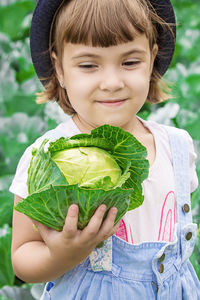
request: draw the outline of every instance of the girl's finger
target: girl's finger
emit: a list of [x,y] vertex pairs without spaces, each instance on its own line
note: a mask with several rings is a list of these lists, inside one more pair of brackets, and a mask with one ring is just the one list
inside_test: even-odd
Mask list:
[[118,221],[118,222],[114,227],[114,232],[115,232],[119,229],[120,221],[122,220]]
[[75,236],[77,232],[78,214],[79,209],[77,205],[75,204],[73,204],[69,207],[65,222],[65,224],[63,228],[63,232],[67,238],[71,238]]
[[107,216],[100,229],[98,234],[98,238],[100,238],[100,240],[104,240],[108,238],[108,237],[112,235],[116,232],[118,224],[115,226],[114,227],[114,223],[117,213],[117,209],[116,207],[112,207],[109,211]]
[[101,226],[104,215],[106,211],[106,205],[102,204],[97,209],[95,213],[90,220],[87,226],[83,229],[81,235],[83,243],[84,242],[86,242],[92,238],[94,238],[97,234]]

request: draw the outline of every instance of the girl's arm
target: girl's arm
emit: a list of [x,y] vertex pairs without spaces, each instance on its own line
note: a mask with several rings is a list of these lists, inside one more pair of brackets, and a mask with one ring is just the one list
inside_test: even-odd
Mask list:
[[[12,249],[12,262],[14,271],[17,276],[24,281],[32,283],[39,282],[45,282],[54,280],[62,275],[74,267],[86,258],[90,254],[97,244],[106,239],[117,231],[118,225],[114,226],[114,222],[117,210],[113,206],[110,210],[105,220],[102,224],[102,220],[106,209],[105,205],[99,206],[89,223],[82,231],[77,229],[78,213],[78,205],[70,205],[63,229],[60,233],[34,221],[25,215],[14,210],[13,215],[13,226]],[[15,195],[15,203],[17,203],[21,198]],[[37,232],[33,227],[33,223],[37,226],[38,230]]]

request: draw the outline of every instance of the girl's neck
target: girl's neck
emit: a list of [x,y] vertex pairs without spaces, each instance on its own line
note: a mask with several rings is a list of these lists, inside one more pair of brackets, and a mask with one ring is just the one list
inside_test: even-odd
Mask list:
[[[147,129],[143,124],[138,118],[136,115],[130,122],[121,126],[120,127],[126,131],[130,132],[132,134],[137,138],[137,136],[144,135],[146,132],[147,134]],[[82,133],[86,133],[90,134],[92,130],[101,125],[97,125],[89,123],[84,120],[77,114],[76,113],[73,117],[73,121],[74,121],[76,125]]]

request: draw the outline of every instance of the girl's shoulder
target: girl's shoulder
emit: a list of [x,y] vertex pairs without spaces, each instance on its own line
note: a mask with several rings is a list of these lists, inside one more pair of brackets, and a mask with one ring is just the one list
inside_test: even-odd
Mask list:
[[70,137],[76,134],[79,134],[80,132],[78,128],[76,126],[71,117],[69,117],[66,121],[61,123],[56,127],[55,128],[48,131],[38,138],[30,147],[34,147],[38,148],[41,144],[44,139],[48,139],[50,141],[55,141],[55,140],[60,138],[61,137]]
[[152,120],[143,120],[144,124],[157,135],[161,136],[164,138],[168,138],[170,134],[171,135],[176,136],[181,138],[181,137],[186,140],[190,147],[193,146],[193,142],[192,138],[189,133],[185,130],[181,128],[177,128],[173,126],[169,125],[165,125]]
[[79,134],[80,132],[78,128],[76,126],[71,117],[69,117],[66,121],[61,123],[53,129],[47,131],[41,136],[36,139],[31,145],[27,147],[24,153],[26,153],[32,151],[32,148],[39,148],[44,139],[48,139],[50,143],[51,142],[54,141],[60,138],[61,137],[70,137],[76,134]]
[[[69,137],[74,135],[80,133],[78,129],[73,121],[71,117],[66,120],[67,121],[61,123],[53,129],[49,130],[39,137],[29,146],[26,149],[20,160],[20,162],[28,160],[29,162],[31,155],[32,157],[32,149],[35,148],[39,148],[42,143],[45,139],[48,139],[50,143],[51,142],[54,141],[60,138],[61,137]],[[47,145],[49,144],[48,142]]]

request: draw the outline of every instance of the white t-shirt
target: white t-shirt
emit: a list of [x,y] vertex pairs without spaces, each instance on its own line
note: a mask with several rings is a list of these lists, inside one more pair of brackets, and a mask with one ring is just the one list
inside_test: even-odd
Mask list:
[[[164,241],[169,242],[173,241],[173,234],[175,229],[176,219],[176,196],[174,174],[172,163],[172,159],[168,137],[167,133],[165,131],[160,125],[155,122],[142,120],[143,124],[151,131],[154,137],[156,148],[156,157],[154,162],[149,171],[149,175],[142,185],[143,187],[144,201],[142,205],[134,210],[127,212],[121,221],[116,235],[127,242],[134,244],[151,241]],[[32,155],[32,147],[38,148],[43,140],[48,137],[51,142],[61,137],[69,137],[80,133],[80,131],[72,119],[71,117],[67,121],[60,124],[54,129],[47,132],[26,149],[18,164],[15,176],[11,185],[9,191],[23,198],[28,197],[27,180],[28,175],[27,173]],[[190,165],[191,193],[198,187],[198,181],[195,169],[195,163],[196,155],[194,151],[193,143],[191,138],[188,133],[188,140],[190,152]]]

